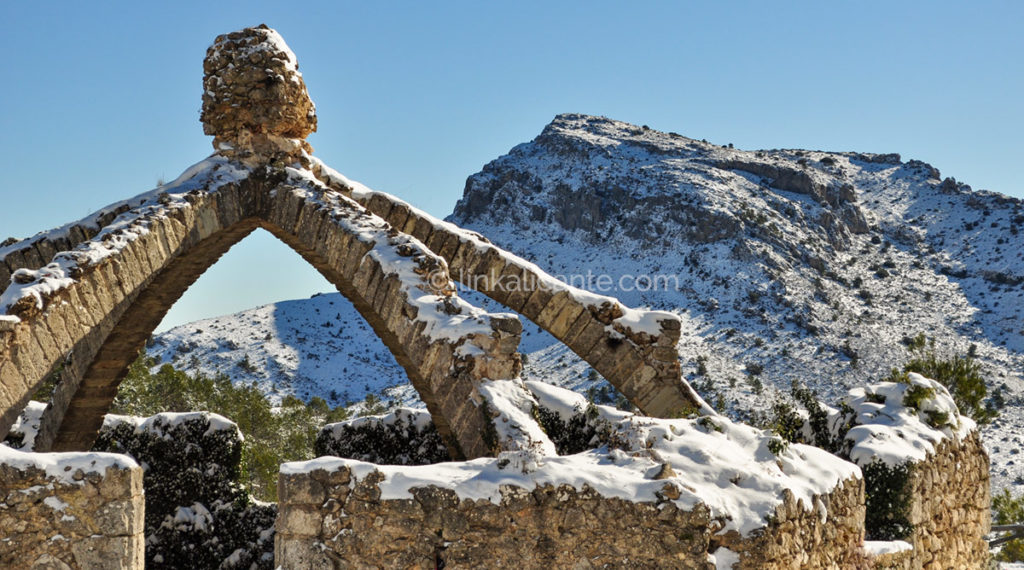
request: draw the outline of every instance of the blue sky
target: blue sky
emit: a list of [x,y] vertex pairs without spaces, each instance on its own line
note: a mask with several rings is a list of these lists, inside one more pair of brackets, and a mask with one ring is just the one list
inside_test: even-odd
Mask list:
[[[402,197],[441,217],[451,211],[468,175],[517,144],[531,139],[559,112],[593,113],[741,148],[799,148],[893,152],[920,159],[973,186],[1023,197],[1024,63],[1024,2],[517,2],[330,2],[45,3],[0,3],[0,168],[0,237],[22,237],[79,218],[108,203],[148,190],[161,178],[169,180],[212,151],[198,121],[203,55],[216,35],[263,22],[279,30],[296,54],[318,111],[320,131],[309,138],[318,156],[350,177]],[[264,233],[239,244],[186,294],[165,321],[165,326],[331,288],[291,252]]]

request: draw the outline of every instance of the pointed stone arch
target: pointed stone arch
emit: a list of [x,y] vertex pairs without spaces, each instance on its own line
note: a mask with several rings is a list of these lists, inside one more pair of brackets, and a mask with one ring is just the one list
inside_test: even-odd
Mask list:
[[[521,325],[513,315],[489,315],[457,298],[444,261],[409,236],[396,231],[383,220],[311,178],[287,175],[283,170],[243,170],[223,158],[207,160],[198,173],[126,212],[98,235],[39,271],[19,271],[23,294],[11,309],[20,321],[1,334],[0,348],[12,358],[0,364],[5,430],[40,382],[56,367],[63,368],[37,441],[43,449],[82,450],[90,447],[128,367],[169,308],[193,282],[227,250],[259,226],[266,229],[293,248],[345,294],[400,363],[431,412],[454,457],[476,457],[490,453],[492,444],[485,440],[487,421],[474,381],[515,377],[521,367],[517,349]],[[53,290],[36,298],[34,292]]]
[[[0,282],[13,281],[0,299],[0,373],[0,433],[5,433],[43,379],[59,371],[59,378],[40,433],[41,448],[86,449],[92,442],[126,369],[168,309],[193,282],[231,246],[261,226],[292,247],[349,298],[407,372],[456,459],[493,453],[493,425],[476,387],[477,380],[514,378],[522,368],[517,350],[521,325],[514,315],[484,313],[455,296],[452,276],[534,321],[582,357],[648,415],[671,417],[694,411],[714,413],[680,376],[678,317],[665,312],[630,309],[613,298],[591,294],[559,282],[534,265],[493,245],[481,236],[432,217],[391,196],[352,183],[311,156],[305,137],[316,129],[316,115],[293,55],[276,32],[262,25],[218,37],[206,56],[202,118],[205,133],[214,135],[214,154],[165,187],[100,211],[88,219],[0,250]],[[511,278],[527,287],[504,288],[502,278]]]

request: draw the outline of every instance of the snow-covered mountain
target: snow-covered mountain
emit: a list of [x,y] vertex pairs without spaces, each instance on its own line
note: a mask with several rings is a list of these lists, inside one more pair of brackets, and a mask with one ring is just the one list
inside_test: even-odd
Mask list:
[[[1024,484],[1024,466],[1014,464],[1024,430],[1024,254],[1019,233],[1024,227],[1024,202],[991,192],[974,191],[921,161],[902,161],[898,155],[790,150],[744,151],[598,117],[560,114],[534,141],[519,145],[471,177],[450,219],[578,285],[618,297],[628,304],[675,311],[683,318],[684,375],[708,398],[741,417],[765,407],[770,395],[786,391],[794,380],[805,383],[828,402],[854,386],[877,380],[909,357],[902,340],[923,333],[934,338],[940,354],[974,354],[985,365],[991,391],[999,391],[1007,404],[1000,419],[986,429],[996,485]],[[271,394],[321,395],[334,403],[360,400],[369,392],[415,404],[402,370],[346,300],[337,295],[321,295],[307,301],[290,301],[187,325],[157,336],[150,351],[183,367],[225,372],[240,380],[261,382]],[[573,354],[537,328],[527,325],[522,350],[529,356],[524,375],[583,391],[602,392],[604,382]],[[473,302],[498,309],[479,296],[468,295]]]

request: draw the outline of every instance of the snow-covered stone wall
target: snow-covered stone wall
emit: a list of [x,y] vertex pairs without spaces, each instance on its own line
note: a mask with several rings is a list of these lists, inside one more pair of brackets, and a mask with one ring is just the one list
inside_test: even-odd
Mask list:
[[718,534],[721,524],[703,503],[687,509],[678,506],[670,484],[665,495],[650,501],[634,501],[605,495],[587,486],[545,484],[529,489],[513,484],[500,486],[500,496],[490,500],[461,497],[459,491],[438,486],[410,487],[407,498],[391,497],[384,479],[394,477],[357,461],[283,472],[279,481],[280,512],[277,524],[275,565],[286,568],[363,567],[475,568],[480,567],[564,568],[573,567],[612,567],[733,568],[853,567],[863,559],[860,548],[863,532],[863,489],[859,479],[846,480],[831,493],[815,498],[813,511],[787,496],[772,523],[760,531],[744,537],[737,532]]
[[829,422],[831,431],[842,437],[839,453],[863,469],[866,497],[866,530],[869,540],[905,540],[913,549],[895,567],[918,569],[934,569],[979,567],[989,556],[985,536],[990,530],[991,507],[988,457],[975,422],[960,413],[952,396],[941,383],[910,372],[904,382],[883,382],[851,390],[841,403],[841,410],[832,410]]
[[[480,390],[494,414],[498,457],[422,465],[385,465],[334,457],[284,464],[279,479],[280,512],[277,523],[276,564],[286,567],[317,567],[332,560],[343,565],[476,567],[481,566],[567,567],[586,559],[596,566],[660,566],[668,559],[681,568],[729,567],[735,561],[742,568],[849,567],[863,558],[864,508],[862,475],[857,467],[813,446],[785,443],[774,434],[717,417],[662,419],[639,416],[604,406],[589,405],[580,394],[543,383],[508,380],[481,383]],[[555,422],[534,422],[533,416],[569,418],[581,414],[590,427],[580,450],[559,456],[561,436],[551,432]],[[385,416],[372,422],[393,421]]]
[[105,453],[63,453],[45,454],[27,453],[0,446],[0,568],[142,569],[144,544],[144,505],[141,468],[127,456]]

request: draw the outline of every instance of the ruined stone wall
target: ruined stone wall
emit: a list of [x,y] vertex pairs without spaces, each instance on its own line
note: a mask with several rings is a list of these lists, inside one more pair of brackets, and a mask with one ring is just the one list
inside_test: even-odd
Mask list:
[[910,476],[911,500],[909,520],[914,528],[907,540],[914,547],[911,569],[982,568],[988,557],[988,546],[984,536],[990,531],[991,511],[988,457],[977,430],[959,441],[947,439],[936,445],[936,451],[923,462],[915,464]]
[[741,556],[737,568],[851,568],[860,565],[863,533],[863,486],[859,480],[846,481],[831,494],[817,499],[829,512],[827,518],[797,505],[791,498],[780,507],[777,518],[764,532],[747,537],[714,535],[723,522],[713,518],[702,504],[691,511],[682,510],[666,496],[662,502],[631,502],[565,486],[540,486],[531,491],[515,486],[503,487],[500,505],[486,500],[460,499],[454,491],[431,486],[410,489],[411,499],[381,499],[380,483],[383,477],[377,470],[356,480],[348,467],[280,475],[279,482],[280,507],[275,548],[275,565],[290,569],[367,567],[438,568],[518,567],[523,568],[715,568],[707,553],[723,545]]
[[111,465],[102,470],[69,469],[66,475],[54,476],[42,468],[0,461],[0,568],[142,569],[144,560],[144,506],[141,469],[137,466]]
[[739,568],[761,569],[806,568],[861,568],[864,563],[861,547],[864,537],[864,485],[861,479],[851,479],[842,483],[831,494],[815,497],[811,510],[807,510],[787,492],[783,498],[783,504],[778,507],[774,521],[763,532],[747,538],[736,536],[715,537],[717,542],[740,555]]

